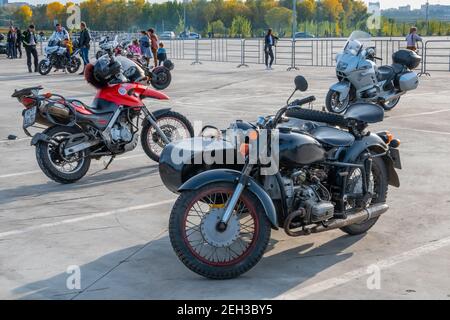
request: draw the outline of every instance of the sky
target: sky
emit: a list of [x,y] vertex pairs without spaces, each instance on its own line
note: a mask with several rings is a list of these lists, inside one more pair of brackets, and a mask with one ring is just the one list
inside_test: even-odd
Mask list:
[[[373,2],[379,1],[382,9],[390,8],[395,7],[401,6],[409,4],[414,8],[420,8],[421,4],[425,4],[426,0],[373,0]],[[24,1],[32,4],[36,4],[49,3],[53,1],[37,0],[9,0],[9,2],[20,2]],[[450,0],[429,0],[429,4],[445,4],[450,5]],[[152,0],[149,2],[164,2],[164,0]],[[67,0],[58,0],[63,3],[67,2]],[[78,0],[72,0],[72,2],[81,2]],[[370,0],[363,0],[367,3]]]

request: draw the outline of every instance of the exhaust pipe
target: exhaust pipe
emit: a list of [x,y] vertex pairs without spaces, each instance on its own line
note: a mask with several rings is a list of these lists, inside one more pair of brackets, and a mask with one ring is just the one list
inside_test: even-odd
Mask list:
[[[285,223],[285,230],[288,235],[295,236],[299,236],[308,235],[312,233],[318,233],[340,228],[350,225],[364,222],[373,218],[379,217],[381,215],[386,212],[390,207],[386,204],[375,204],[354,214],[350,215],[344,219],[332,219],[325,227],[323,224],[315,225],[305,228],[302,230],[295,232],[288,228],[290,223]],[[293,219],[287,219],[291,221]]]

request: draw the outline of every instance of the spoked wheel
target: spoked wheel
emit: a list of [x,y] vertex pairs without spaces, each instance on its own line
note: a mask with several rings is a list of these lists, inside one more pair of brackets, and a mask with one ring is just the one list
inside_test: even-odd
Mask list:
[[347,97],[342,101],[340,101],[340,93],[336,91],[332,90],[329,90],[329,91],[326,98],[326,107],[328,111],[334,113],[338,113],[338,114],[342,113],[348,108],[350,100],[350,96],[348,94]]
[[[386,168],[383,160],[379,157],[373,159],[372,167],[372,171],[370,174],[368,191],[372,193],[372,198],[365,203],[359,204],[353,199],[349,199],[346,209],[349,210],[359,207],[367,207],[376,203],[382,203],[386,201],[387,193],[388,189],[387,174]],[[348,177],[348,183],[346,193],[349,194],[361,194],[362,192],[363,178],[361,169],[355,168],[350,173]],[[367,232],[377,221],[379,217],[376,217],[360,223],[351,225],[341,228],[341,230],[351,235],[358,235]]]
[[81,60],[77,57],[72,57],[68,66],[67,67],[67,71],[70,73],[76,73],[79,69],[81,65]]
[[51,142],[49,143],[41,141],[36,145],[36,155],[38,163],[42,171],[51,179],[59,183],[67,184],[75,182],[85,176],[90,166],[90,159],[84,151],[66,157],[63,152],[66,144],[71,135],[81,133],[76,128],[55,126],[49,129],[44,133],[50,137]]
[[[189,138],[194,136],[194,130],[189,120],[179,113],[170,111],[156,118],[156,122],[158,126],[164,133],[171,142]],[[160,155],[166,144],[156,129],[147,119],[144,123],[141,135],[141,140],[142,146],[146,154],[154,161],[159,162]]]
[[38,72],[42,75],[46,75],[51,71],[52,67],[52,66],[50,62],[46,60],[43,60],[39,62],[38,68]]
[[233,215],[224,229],[220,227],[219,223],[224,212],[226,203],[233,193],[235,188],[234,184],[222,183],[208,185],[198,190],[182,192],[172,210],[170,220],[169,229],[171,244],[180,260],[190,269],[198,274],[208,278],[217,279],[227,279],[236,277],[250,270],[262,258],[270,237],[270,224],[264,214],[264,210],[259,201],[253,194],[245,190],[234,209]]

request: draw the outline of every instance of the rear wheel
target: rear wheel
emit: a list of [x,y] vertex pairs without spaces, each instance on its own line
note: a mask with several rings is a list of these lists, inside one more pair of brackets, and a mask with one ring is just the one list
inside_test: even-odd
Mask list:
[[[189,120],[181,114],[171,111],[161,115],[156,118],[156,123],[161,130],[162,130],[169,140],[171,142],[189,138],[194,136],[194,130]],[[146,154],[154,161],[159,162],[160,155],[166,144],[156,129],[148,120],[145,120],[141,134],[141,144]]]
[[384,110],[389,111],[393,109],[399,102],[400,101],[400,97],[398,97],[398,98],[390,100],[386,102],[381,103],[381,107],[382,106]]
[[[367,207],[376,203],[383,203],[386,201],[388,188],[387,176],[387,172],[385,164],[382,158],[378,157],[373,159],[372,166],[372,171],[370,175],[369,190],[373,195],[372,200],[371,198],[366,205]],[[348,194],[355,194],[362,193],[362,171],[358,168],[356,168],[349,173],[349,181],[346,192]],[[341,230],[351,235],[357,235],[365,233],[377,222],[379,217],[376,217],[363,222],[362,223],[354,224],[341,228]],[[351,209],[357,206],[355,202],[350,199],[346,209]]]
[[52,66],[50,62],[51,61],[43,60],[39,62],[38,68],[38,72],[42,75],[46,75],[51,71],[52,67]]
[[198,274],[211,279],[227,279],[234,278],[246,272],[256,265],[263,255],[269,242],[271,230],[270,224],[264,213],[264,209],[257,198],[247,190],[243,192],[227,225],[225,230],[218,230],[217,225],[224,212],[225,204],[234,192],[235,185],[228,183],[218,183],[206,185],[198,190],[182,192],[175,204],[171,213],[169,225],[169,233],[172,246],[176,254],[186,267]]
[[344,111],[349,107],[350,97],[348,94],[347,97],[342,101],[340,101],[340,93],[336,91],[330,89],[326,97],[326,107],[329,112],[341,114],[340,113],[346,112]]
[[78,129],[71,127],[54,126],[43,132],[50,138],[51,142],[49,143],[41,141],[36,145],[36,155],[37,161],[42,171],[51,179],[59,183],[66,184],[74,183],[84,177],[89,170],[91,159],[87,156],[85,150],[69,156],[64,156],[63,150],[71,135],[81,133]]

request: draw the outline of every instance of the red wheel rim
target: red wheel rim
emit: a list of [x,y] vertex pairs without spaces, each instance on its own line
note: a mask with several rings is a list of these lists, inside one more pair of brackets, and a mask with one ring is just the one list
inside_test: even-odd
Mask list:
[[[185,210],[181,223],[182,237],[190,252],[199,260],[207,265],[224,267],[237,264],[249,255],[252,250],[255,246],[259,231],[259,223],[257,217],[255,206],[249,198],[242,195],[235,209],[235,213],[239,220],[240,228],[238,237],[231,245],[224,247],[216,247],[212,245],[205,240],[201,231],[200,224],[202,220],[207,214],[211,214],[211,207],[208,203],[218,202],[222,203],[226,201],[225,196],[230,197],[235,189],[224,187],[218,187],[205,190],[194,197]],[[210,208],[210,211],[202,210],[199,203],[203,204],[203,208]],[[189,218],[195,217],[198,222],[197,224]],[[217,197],[213,198],[214,194]]]

